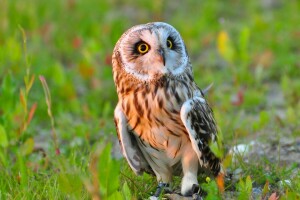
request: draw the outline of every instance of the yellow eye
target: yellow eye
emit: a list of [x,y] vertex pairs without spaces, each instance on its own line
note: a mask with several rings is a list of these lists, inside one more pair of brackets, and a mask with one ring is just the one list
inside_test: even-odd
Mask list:
[[170,49],[172,49],[173,45],[172,41],[169,39],[167,39],[167,47]]
[[142,54],[144,54],[148,52],[149,50],[149,45],[145,43],[140,43],[137,47],[138,52]]

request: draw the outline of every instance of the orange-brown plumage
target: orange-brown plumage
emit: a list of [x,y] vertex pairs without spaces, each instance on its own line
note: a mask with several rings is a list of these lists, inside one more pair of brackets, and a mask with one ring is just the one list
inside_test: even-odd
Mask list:
[[209,143],[217,141],[217,131],[211,110],[205,100],[201,91],[194,82],[192,70],[184,44],[178,32],[168,24],[162,23],[152,23],[136,26],[125,32],[116,45],[113,56],[113,73],[119,101],[115,111],[115,120],[118,134],[123,153],[132,169],[138,174],[144,171],[156,174],[158,182],[170,183],[174,174],[184,173],[181,192],[185,195],[190,195],[193,184],[198,184],[197,179],[198,167],[207,167],[216,175],[221,171],[220,160],[213,155],[209,148]]

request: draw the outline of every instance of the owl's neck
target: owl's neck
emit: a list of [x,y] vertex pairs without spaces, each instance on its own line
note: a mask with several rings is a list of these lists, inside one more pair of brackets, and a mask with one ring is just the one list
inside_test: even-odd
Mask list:
[[[141,96],[145,96],[145,95],[150,93],[154,96],[158,94],[169,96],[184,96],[189,97],[193,96],[194,91],[199,90],[194,82],[192,72],[191,70],[186,70],[186,72],[176,76],[168,75],[162,76],[157,78],[150,81],[141,81],[130,74],[124,73],[115,74],[114,77],[118,95],[120,100],[121,99],[125,98],[131,93],[137,94],[141,92]],[[180,88],[184,91],[179,92],[181,89]]]

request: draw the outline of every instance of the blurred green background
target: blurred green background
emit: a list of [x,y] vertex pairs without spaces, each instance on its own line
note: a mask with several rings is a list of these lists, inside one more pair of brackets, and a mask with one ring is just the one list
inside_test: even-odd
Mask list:
[[[122,198],[142,198],[148,195],[155,186],[155,180],[145,175],[140,179],[135,177],[122,160],[115,160],[109,153],[118,154],[115,130],[113,120],[113,110],[117,100],[111,69],[111,56],[114,46],[121,34],[133,25],[155,21],[164,21],[174,26],[181,34],[186,44],[194,68],[195,80],[202,89],[213,82],[213,87],[209,92],[207,97],[213,109],[223,137],[226,151],[239,142],[246,142],[256,140],[267,143],[274,139],[286,138],[297,139],[300,135],[299,121],[300,113],[300,2],[296,0],[261,0],[245,1],[239,0],[217,1],[194,0],[178,1],[91,0],[87,1],[81,0],[50,1],[38,0],[0,0],[0,199],[56,199]],[[247,167],[241,178],[249,175],[260,184],[274,179],[263,175],[267,171],[289,176],[285,171],[293,162],[289,162],[286,167],[273,169],[262,169],[258,175]],[[283,192],[289,190],[299,196],[300,180],[299,172],[290,187],[281,189],[274,184],[276,189]],[[141,187],[139,181],[143,184],[148,181],[148,185]],[[238,168],[229,163],[228,168]]]

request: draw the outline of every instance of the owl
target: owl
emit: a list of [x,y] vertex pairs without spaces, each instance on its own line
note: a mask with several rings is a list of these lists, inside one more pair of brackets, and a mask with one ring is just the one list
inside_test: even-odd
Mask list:
[[216,124],[212,110],[205,99],[203,93],[194,81],[192,67],[184,42],[176,29],[167,23],[155,22],[135,26],[126,31],[120,38],[115,46],[112,57],[113,76],[118,96],[118,103],[114,111],[115,124],[122,152],[132,170],[139,175],[144,172],[156,175],[158,186],[154,196],[159,196],[164,187],[168,187],[172,180],[172,176],[182,176],[181,187],[181,194],[185,196],[192,196],[198,186],[197,176],[201,169],[208,169],[215,176],[222,172],[221,161],[210,149],[210,143],[217,142],[218,138]]

